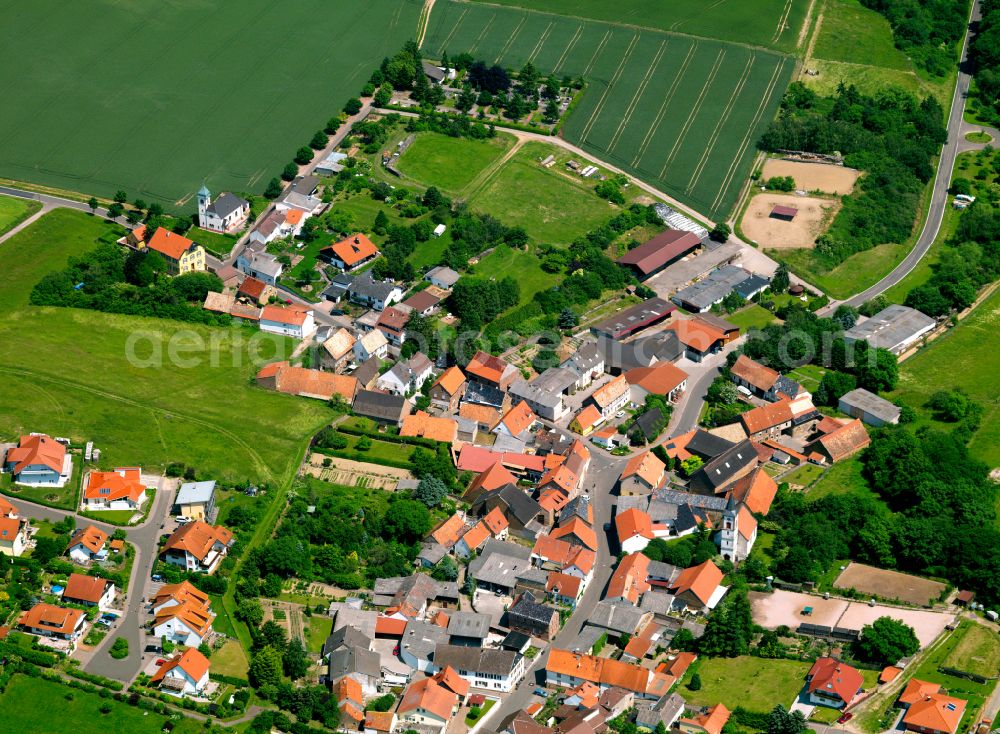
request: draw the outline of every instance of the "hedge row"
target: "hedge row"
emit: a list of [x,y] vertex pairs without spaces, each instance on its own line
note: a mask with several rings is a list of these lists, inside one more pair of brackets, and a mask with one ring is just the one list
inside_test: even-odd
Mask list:
[[35,665],[47,668],[53,667],[60,660],[60,655],[53,653],[49,653],[29,648],[24,648],[20,646],[6,642],[0,642],[0,656],[17,655],[25,662]]
[[313,450],[324,455],[367,463],[376,463],[382,465],[408,470],[413,470],[413,465],[409,462],[392,460],[380,457],[377,461],[373,461],[367,452],[339,450],[316,447]]
[[[491,124],[496,128],[504,128],[528,132],[551,137],[554,133],[548,129],[497,119],[482,120],[470,118],[469,116],[452,113],[445,113],[435,110],[435,114],[444,114],[456,119],[465,118],[473,121]],[[411,114],[419,114],[421,109],[417,108],[389,104],[377,109],[395,111]]]
[[250,685],[248,680],[241,678],[213,672],[209,672],[209,677],[211,680],[239,687],[249,687]]
[[70,667],[65,671],[70,676],[116,691],[122,691],[125,685],[119,681],[111,679],[98,675],[88,673],[75,667]]
[[368,430],[345,424],[341,424],[336,427],[337,431],[351,435],[360,436],[365,436],[377,440],[390,443],[407,444],[436,450],[439,442],[432,439],[428,439],[421,437],[405,437],[395,434],[387,433],[383,434],[376,431]]

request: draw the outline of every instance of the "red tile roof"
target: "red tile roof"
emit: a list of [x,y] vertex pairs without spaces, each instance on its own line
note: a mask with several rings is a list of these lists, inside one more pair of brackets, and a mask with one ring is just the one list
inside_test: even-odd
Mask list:
[[464,444],[460,451],[457,466],[460,471],[467,471],[482,472],[489,468],[498,461],[506,466],[524,469],[541,473],[544,468],[544,458],[536,455],[505,452],[494,452],[487,449],[469,444]]
[[629,370],[625,373],[626,379],[630,385],[637,385],[648,392],[661,395],[668,395],[688,379],[688,374],[670,362],[662,362],[649,367],[640,367]]
[[645,451],[632,457],[625,466],[621,476],[623,480],[636,475],[652,488],[657,488],[663,480],[665,464],[649,451]]
[[950,734],[954,734],[957,730],[965,711],[967,703],[965,700],[938,693],[928,696],[910,705],[903,717],[903,724],[909,729],[915,729],[921,732],[946,732]]
[[140,482],[141,469],[134,467],[130,468],[122,468],[106,472],[94,471],[90,473],[87,485],[84,490],[84,499],[103,499],[109,502],[125,498],[137,503],[147,488]]
[[261,316],[261,320],[265,320],[287,325],[298,326],[302,326],[304,323],[308,314],[312,309],[307,307],[294,304],[285,306],[270,304],[264,307]]
[[368,258],[379,255],[378,249],[364,233],[358,233],[332,244],[322,251],[331,253],[344,263],[348,268]]
[[487,491],[491,491],[499,488],[507,484],[516,484],[517,480],[512,473],[503,466],[499,461],[496,461],[487,468],[479,473],[470,484],[467,494],[482,489]]
[[754,513],[766,515],[769,511],[777,492],[777,484],[774,480],[761,466],[742,477],[731,485],[730,490],[735,500],[744,503]]
[[58,473],[62,472],[66,451],[65,446],[46,435],[24,435],[20,437],[19,446],[8,450],[5,460],[7,464],[14,462],[13,473],[18,474],[29,466],[38,465],[43,465]]
[[431,537],[441,545],[450,549],[455,545],[465,532],[465,523],[460,514],[457,512],[443,522],[431,533]]
[[508,369],[510,365],[500,357],[494,356],[482,351],[478,351],[466,366],[465,371],[467,374],[471,374],[491,383],[499,384],[504,374]]
[[863,685],[863,676],[858,670],[831,657],[826,657],[816,660],[809,672],[808,693],[820,691],[828,697],[838,698],[846,703],[851,702]]
[[195,648],[188,648],[187,650],[161,665],[149,682],[156,683],[164,679],[167,673],[178,667],[197,683],[209,672],[210,662],[204,655]]
[[615,523],[618,538],[620,543],[637,536],[653,540],[652,524],[650,516],[637,508],[630,508],[624,512],[616,516]]
[[595,531],[579,517],[574,517],[565,524],[552,530],[551,536],[560,539],[577,538],[581,544],[590,549],[596,551],[598,547],[597,537]]
[[779,401],[754,408],[740,415],[741,422],[749,436],[786,424],[790,424],[793,418],[790,401],[783,399]]
[[433,678],[423,678],[409,685],[405,691],[398,708],[398,713],[402,714],[421,709],[428,711],[444,721],[448,721],[454,708],[458,703],[458,696],[450,690]]
[[730,717],[730,712],[721,702],[712,707],[703,715],[698,716],[691,719],[683,718],[681,722],[703,729],[708,734],[720,734]]
[[780,376],[778,372],[755,361],[745,355],[741,354],[731,368],[731,373],[735,376],[764,392],[770,391]]
[[440,386],[449,395],[453,397],[465,382],[465,376],[461,369],[456,366],[451,366],[441,374],[433,384],[433,386]]
[[179,260],[184,253],[196,246],[193,241],[179,234],[170,231],[162,227],[158,227],[147,244],[148,248],[166,256],[175,261]]
[[696,249],[702,244],[698,236],[690,232],[681,230],[666,230],[645,243],[631,250],[617,260],[618,264],[635,266],[644,275],[653,272],[674,260]]
[[238,288],[238,293],[246,295],[256,301],[260,300],[267,286],[264,282],[248,275],[243,281]]
[[73,534],[69,543],[68,548],[81,544],[92,553],[96,554],[102,549],[109,536],[104,532],[92,525],[88,525],[86,528],[78,530]]
[[509,410],[501,419],[501,424],[506,427],[512,436],[517,436],[530,427],[538,418],[525,401],[521,401]]
[[233,538],[232,532],[226,528],[220,525],[213,526],[199,520],[184,525],[174,531],[168,539],[161,552],[172,550],[185,551],[201,561],[207,556],[216,542],[228,546]]
[[79,621],[84,615],[83,610],[67,608],[45,603],[39,603],[20,615],[18,623],[26,627],[45,630],[54,633],[68,635],[74,631]]
[[107,587],[111,582],[106,579],[73,573],[68,578],[63,595],[64,600],[88,602],[92,604],[97,604],[105,594]]
[[712,595],[721,583],[723,579],[723,573],[710,559],[701,564],[685,569],[678,575],[672,587],[676,595],[690,591],[703,605],[707,605]]
[[641,594],[649,590],[648,576],[649,558],[641,553],[633,553],[623,558],[613,573],[609,583],[605,597],[611,599],[622,598],[637,604]]

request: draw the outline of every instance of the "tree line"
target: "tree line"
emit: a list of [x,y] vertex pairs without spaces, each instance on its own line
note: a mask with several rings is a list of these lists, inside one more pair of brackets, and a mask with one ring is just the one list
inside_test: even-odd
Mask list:
[[976,72],[973,87],[973,94],[978,106],[977,112],[994,126],[1000,126],[1000,0],[984,0],[981,4],[981,18],[976,36],[972,44],[972,56],[976,65]]
[[892,30],[895,45],[908,56],[915,65],[938,77],[943,77],[953,68],[956,61],[957,44],[965,32],[969,9],[969,0],[958,2],[954,0],[861,0],[862,5],[878,12],[886,18]]

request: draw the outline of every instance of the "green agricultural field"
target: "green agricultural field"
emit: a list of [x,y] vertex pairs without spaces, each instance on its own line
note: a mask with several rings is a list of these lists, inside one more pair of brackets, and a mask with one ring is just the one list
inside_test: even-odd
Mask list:
[[584,77],[588,86],[562,129],[566,138],[596,156],[630,172],[712,218],[723,218],[731,211],[755,153],[755,141],[775,113],[794,66],[791,57],[729,43],[514,8],[441,0],[435,4],[422,50],[430,56],[468,52],[488,62],[518,68],[529,60],[542,72]]
[[0,235],[6,233],[41,209],[41,204],[37,202],[8,196],[0,196]]
[[435,186],[449,194],[458,194],[475,179],[477,175],[495,163],[511,146],[515,140],[512,136],[503,134],[489,140],[477,140],[466,138],[455,138],[436,133],[421,133],[399,159],[398,166],[403,173],[426,186]]
[[279,481],[294,473],[307,438],[331,417],[322,403],[267,392],[253,386],[252,378],[261,363],[291,352],[291,340],[267,337],[249,328],[216,329],[170,321],[60,308],[39,308],[28,305],[30,290],[46,274],[63,267],[68,257],[91,249],[99,238],[120,237],[120,228],[77,211],[57,209],[2,244],[5,265],[0,274],[0,370],[5,387],[0,392],[0,435],[7,437],[34,430],[96,442],[109,465],[161,466],[173,461],[185,462],[210,477],[233,480]]
[[0,67],[5,113],[0,123],[0,176],[105,196],[119,189],[173,209],[192,210],[192,196],[204,181],[211,189],[260,192],[300,147],[359,90],[382,58],[395,52],[414,32],[422,3],[418,0],[368,0],[352,2],[245,0],[235,12],[232,4],[216,0],[102,2],[96,12],[93,4],[41,0],[29,3],[0,0],[2,63]]
[[924,422],[931,422],[929,414],[923,406],[935,391],[960,387],[974,400],[981,404],[984,410],[980,427],[969,443],[971,454],[993,468],[1000,467],[1000,402],[997,398],[997,384],[993,340],[1000,326],[1000,290],[997,290],[954,328],[902,364],[897,389],[884,397],[894,402],[900,401],[916,409]]
[[542,169],[538,162],[558,149],[543,143],[533,142],[527,144],[499,169],[488,176],[471,196],[470,203],[474,209],[492,214],[508,226],[522,226],[535,242],[568,245],[576,238],[604,223],[620,210],[595,194],[593,183],[568,173],[560,165]]
[[[167,720],[164,716],[80,690],[56,682],[15,674],[0,697],[0,710],[4,712],[5,729],[23,734],[105,734],[109,731],[124,732],[131,734],[158,734]],[[110,706],[110,712],[105,714],[100,710],[105,706]],[[193,726],[184,731],[195,731]]]
[[[738,706],[757,712],[769,712],[778,704],[788,706],[802,688],[810,666],[808,662],[742,656],[734,658],[702,658],[686,674],[678,691],[689,704],[709,706],[721,702],[731,710]],[[700,674],[702,686],[699,691],[692,691],[686,686],[696,669]]]
[[566,15],[639,26],[778,49],[791,53],[805,42],[803,28],[809,3],[805,0],[762,0],[752,3],[721,3],[710,0],[675,0],[651,3],[647,0],[619,0],[613,3],[606,0],[486,0],[494,4],[522,7]]

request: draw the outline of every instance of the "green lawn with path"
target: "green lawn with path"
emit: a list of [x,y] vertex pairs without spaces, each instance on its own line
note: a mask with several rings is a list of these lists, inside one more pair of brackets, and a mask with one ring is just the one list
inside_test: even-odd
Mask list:
[[812,485],[808,491],[808,499],[815,500],[828,495],[837,494],[855,494],[862,497],[877,498],[877,494],[871,489],[862,474],[862,464],[859,458],[856,456],[849,459],[833,464]]
[[[212,672],[219,674],[242,678],[246,678],[249,666],[246,654],[238,640],[230,639],[225,642],[222,647],[212,653],[210,662]],[[218,610],[222,607],[213,605],[213,610]]]
[[179,460],[216,479],[279,481],[294,474],[305,441],[332,415],[322,403],[268,392],[253,386],[252,377],[263,362],[291,353],[292,340],[267,336],[247,327],[223,329],[171,321],[62,308],[41,308],[28,305],[30,290],[44,275],[64,267],[68,258],[94,248],[99,238],[114,241],[122,229],[75,210],[59,209],[49,213],[4,243],[4,267],[0,273],[0,373],[6,389],[0,391],[0,436],[10,437],[35,430],[68,437],[79,443],[90,439],[102,448],[106,464],[157,467]]
[[807,249],[787,250],[768,250],[767,254],[787,264],[791,271],[813,286],[835,299],[847,298],[874,284],[890,273],[895,266],[900,263],[912,247],[912,243],[904,245],[891,243],[878,246],[851,256],[834,268],[824,269],[817,267],[812,250]]
[[536,242],[567,245],[577,237],[602,224],[617,212],[618,208],[597,196],[593,189],[597,182],[590,179],[582,179],[565,172],[561,166],[542,168],[538,162],[558,149],[544,143],[532,142],[525,145],[506,163],[485,181],[483,187],[470,195],[470,204],[474,209],[492,214],[509,226],[522,226]]
[[[956,326],[900,365],[900,375],[896,390],[883,396],[894,402],[901,401],[917,410],[921,423],[933,423],[929,411],[923,406],[934,392],[944,389],[961,388],[984,408],[979,430],[974,435],[969,445],[972,456],[985,462],[992,468],[1000,467],[1000,403],[997,399],[998,390],[994,348],[995,336],[1000,328],[1000,289],[998,289]],[[946,429],[948,424],[935,424]]]
[[307,618],[306,640],[307,644],[307,649],[311,652],[320,653],[327,638],[331,632],[333,619],[327,616],[319,616],[315,615]]
[[[734,658],[702,658],[690,668],[677,690],[690,705],[709,706],[722,702],[730,711],[739,706],[745,709],[758,712],[769,712],[777,705],[790,706],[803,686],[811,663],[798,661],[741,656]],[[687,685],[696,669],[700,674],[702,686],[698,691],[691,691]]]
[[741,328],[744,333],[748,330],[754,328],[762,328],[776,321],[774,314],[759,305],[751,303],[744,308],[732,314],[724,314],[723,318],[727,321]]
[[399,159],[398,168],[407,176],[426,186],[435,186],[448,194],[458,194],[480,174],[499,160],[515,141],[513,136],[501,133],[494,138],[483,140],[453,137],[433,132],[420,133]]
[[196,226],[190,229],[185,235],[188,238],[201,245],[209,252],[223,259],[228,258],[233,247],[238,240],[238,236],[229,234],[225,234],[202,229]]
[[41,209],[41,202],[0,195],[0,236],[9,231]]

